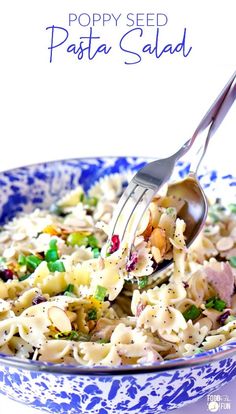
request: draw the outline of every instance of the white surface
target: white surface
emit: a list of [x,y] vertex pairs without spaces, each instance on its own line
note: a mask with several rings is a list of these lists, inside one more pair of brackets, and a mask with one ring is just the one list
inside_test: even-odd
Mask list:
[[[169,154],[190,137],[202,116],[235,68],[235,0],[227,0],[222,8],[222,0],[195,1],[183,0],[156,1],[130,0],[123,2],[115,0],[110,4],[104,0],[52,0],[48,1],[13,0],[0,3],[1,70],[0,85],[1,120],[0,127],[1,157],[0,170],[39,161],[80,156],[107,155],[152,155],[158,157]],[[54,62],[49,65],[48,56],[49,37],[45,28],[53,24],[66,26],[69,12],[108,12],[112,13],[143,12],[165,12],[169,19],[165,41],[176,40],[183,27],[187,27],[189,43],[194,47],[191,53],[184,61],[175,57],[156,61],[148,58],[138,65],[127,66],[123,64],[117,52],[112,58],[88,62],[77,62],[61,53],[57,54]],[[233,172],[235,162],[236,104],[211,143],[210,152],[205,161],[212,166],[222,166]],[[9,413],[32,414],[38,412],[0,396],[0,406]],[[198,403],[175,412],[179,414],[187,414],[191,408],[191,414],[207,414],[207,402],[205,398]],[[108,39],[116,39],[124,29],[123,25],[116,30],[111,25],[103,29],[97,27],[96,32]],[[233,395],[235,382],[221,390],[232,402],[232,413],[236,411],[236,400]],[[86,31],[75,25],[72,29],[73,38],[83,35]],[[149,27],[147,34],[153,39],[153,31]]]

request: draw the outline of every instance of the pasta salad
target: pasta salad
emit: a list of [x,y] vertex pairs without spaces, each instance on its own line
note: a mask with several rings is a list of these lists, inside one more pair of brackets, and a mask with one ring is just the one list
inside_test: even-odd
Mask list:
[[[114,209],[122,192],[122,176],[115,174],[101,179],[86,195],[80,186],[70,192],[47,210],[37,209],[29,214],[21,214],[3,226],[0,232],[0,352],[20,358],[58,363],[111,366],[131,364],[147,364],[183,356],[190,356],[216,347],[236,337],[236,294],[235,287],[236,265],[236,205],[223,206],[218,199],[211,206],[205,227],[189,250],[185,244],[185,222],[178,217],[185,201],[164,194],[154,198],[140,224],[135,239],[133,252],[128,258],[126,242],[120,243],[119,235],[114,235],[108,245],[107,234]],[[173,259],[173,264],[159,275],[154,273],[161,261]]]

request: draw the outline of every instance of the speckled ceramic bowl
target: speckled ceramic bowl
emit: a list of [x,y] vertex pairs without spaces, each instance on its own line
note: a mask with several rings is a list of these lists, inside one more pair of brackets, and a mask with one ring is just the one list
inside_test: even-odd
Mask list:
[[[222,385],[236,377],[236,338],[235,342],[193,357],[184,358],[144,367],[129,366],[117,368],[92,368],[27,361],[20,360],[9,356],[0,355],[0,392],[15,400],[53,413],[86,414],[100,414],[137,413],[156,414],[177,408],[189,403],[194,402],[205,395],[213,392]],[[2,223],[21,211],[31,211],[36,207],[43,207],[48,206],[66,192],[80,183],[87,189],[102,176],[118,172],[122,173],[139,169],[148,160],[132,157],[112,157],[91,159],[76,159],[39,164],[0,173],[0,222]],[[213,171],[203,171],[200,180],[207,193],[211,192],[227,201],[235,200],[236,181],[232,175],[223,175]],[[177,172],[182,178],[188,170],[188,165],[179,164]]]

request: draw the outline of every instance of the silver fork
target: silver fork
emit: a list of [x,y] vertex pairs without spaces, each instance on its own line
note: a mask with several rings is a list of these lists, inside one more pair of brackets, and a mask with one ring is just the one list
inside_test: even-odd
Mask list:
[[[136,173],[127,187],[120,199],[114,213],[110,228],[110,233],[108,239],[110,243],[113,235],[118,235],[121,243],[128,232],[127,242],[128,244],[128,254],[130,254],[137,229],[142,217],[151,201],[161,187],[170,179],[177,161],[192,147],[197,137],[209,127],[207,136],[204,145],[201,146],[202,154],[195,167],[194,171],[196,172],[203,157],[206,151],[210,138],[216,131],[220,125],[234,101],[236,96],[236,71],[229,80],[219,95],[205,115],[198,126],[193,135],[176,153],[167,158],[154,161],[146,165]],[[135,212],[135,220],[132,219]]]

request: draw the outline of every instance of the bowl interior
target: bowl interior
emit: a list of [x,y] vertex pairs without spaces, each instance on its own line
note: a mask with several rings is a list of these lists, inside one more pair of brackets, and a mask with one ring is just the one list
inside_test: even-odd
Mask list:
[[[19,168],[0,173],[0,224],[2,224],[20,212],[29,212],[37,208],[46,208],[67,192],[80,184],[87,190],[96,182],[106,175],[115,174],[122,174],[125,186],[131,175],[152,159],[136,157],[104,157],[100,158],[73,159],[49,162]],[[143,367],[134,366],[108,369],[94,368],[94,374],[110,372],[125,372],[152,370],[174,369],[178,366],[204,364],[212,358],[218,359],[223,358],[235,352],[236,341],[197,356],[184,358],[164,362],[155,366]],[[219,171],[213,171],[203,167],[200,172],[199,177],[200,182],[208,197],[213,198],[220,197],[226,203],[234,202],[236,198],[236,179],[230,172],[226,174]],[[65,371],[91,373],[91,369],[72,366],[64,367],[60,365],[27,361],[18,361],[14,358],[1,355],[0,360],[6,364],[22,366],[28,369],[61,372]],[[184,178],[189,171],[190,167],[189,163],[178,162],[175,173],[174,179]]]

